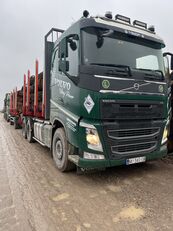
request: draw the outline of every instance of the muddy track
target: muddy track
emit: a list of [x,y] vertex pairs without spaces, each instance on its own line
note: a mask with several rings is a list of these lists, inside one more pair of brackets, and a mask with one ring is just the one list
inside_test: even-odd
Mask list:
[[[115,230],[163,230],[173,230],[173,158],[171,157],[141,165],[136,165],[128,167],[122,167],[107,169],[106,171],[87,174],[81,176],[77,175],[75,171],[68,173],[60,173],[56,168],[52,159],[49,150],[36,143],[30,144],[21,136],[21,130],[16,130],[2,119],[2,115],[0,115],[0,137],[1,145],[0,150],[7,154],[1,159],[6,162],[8,176],[18,223],[19,230],[26,230],[51,231],[58,230],[63,231],[104,230],[108,231]],[[0,209],[0,216],[2,211]],[[19,227],[26,227],[24,229]],[[3,165],[1,160],[0,164]]]

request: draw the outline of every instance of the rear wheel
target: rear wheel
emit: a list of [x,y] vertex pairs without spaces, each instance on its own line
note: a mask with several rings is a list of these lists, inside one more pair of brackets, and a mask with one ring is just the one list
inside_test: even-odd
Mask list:
[[66,137],[65,132],[63,128],[58,128],[55,132],[53,139],[53,145],[52,150],[53,154],[53,158],[55,162],[57,168],[62,172],[70,171],[71,170],[75,168],[75,165],[71,162],[68,159],[68,154],[69,146]]
[[10,120],[10,125],[13,125],[14,124],[13,121]]
[[31,120],[29,120],[28,119],[26,128],[27,134],[27,139],[29,143],[35,142],[34,141],[33,136],[33,132],[31,124]]
[[14,129],[18,129],[19,127],[18,123],[18,119],[16,118],[14,118]]
[[22,135],[26,140],[27,138],[27,128],[26,121],[25,118],[22,122]]

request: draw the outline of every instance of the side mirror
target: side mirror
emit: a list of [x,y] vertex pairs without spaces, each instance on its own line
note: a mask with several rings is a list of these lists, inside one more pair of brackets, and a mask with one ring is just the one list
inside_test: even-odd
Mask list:
[[69,61],[61,60],[59,60],[59,71],[61,71],[65,73],[69,71]]
[[68,39],[68,43],[70,44],[70,48],[74,51],[77,49],[77,45],[76,42],[71,39]]
[[169,55],[170,59],[170,69],[173,70],[173,54],[169,52],[165,52],[164,54],[163,52],[163,57],[168,57]]
[[104,41],[104,37],[108,37],[114,34],[114,31],[112,30],[107,30],[107,31],[103,33],[101,32],[100,31],[97,35],[97,40],[96,44],[97,48],[101,48],[103,45]]
[[171,56],[171,60],[170,67],[172,71],[173,69],[173,53]]

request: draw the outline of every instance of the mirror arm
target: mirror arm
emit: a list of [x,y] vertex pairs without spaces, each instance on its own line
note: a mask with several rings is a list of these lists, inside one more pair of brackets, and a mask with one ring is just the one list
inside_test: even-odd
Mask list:
[[168,52],[164,52],[163,55],[163,57],[168,56],[166,55],[173,56],[173,53]]
[[111,36],[114,32],[114,31],[110,29],[109,31],[104,34],[102,34],[102,37],[107,37]]

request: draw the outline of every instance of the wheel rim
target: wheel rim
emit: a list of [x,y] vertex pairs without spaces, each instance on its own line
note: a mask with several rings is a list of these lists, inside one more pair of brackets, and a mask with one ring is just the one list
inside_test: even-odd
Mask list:
[[55,151],[56,155],[58,159],[58,160],[62,160],[63,154],[63,146],[61,140],[59,140],[56,142]]

